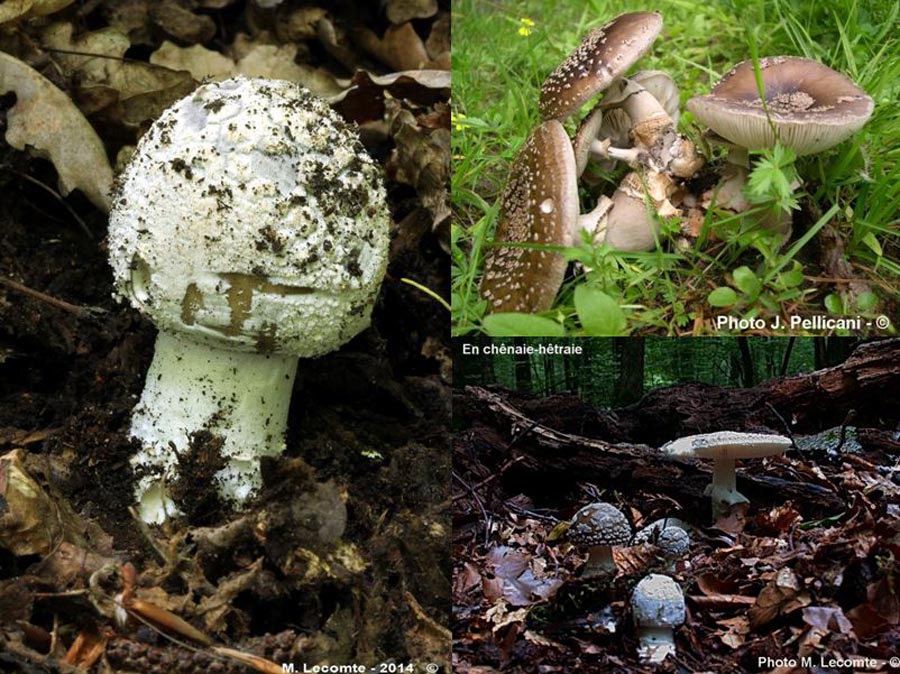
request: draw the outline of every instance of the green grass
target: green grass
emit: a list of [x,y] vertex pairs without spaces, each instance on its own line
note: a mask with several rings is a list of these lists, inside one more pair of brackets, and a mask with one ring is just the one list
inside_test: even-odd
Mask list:
[[[746,318],[813,314],[887,316],[900,326],[900,87],[900,45],[894,28],[900,23],[900,6],[896,2],[759,0],[708,1],[664,0],[652,6],[662,12],[666,26],[651,50],[633,69],[661,69],[673,76],[681,89],[682,113],[679,130],[702,146],[703,127],[682,107],[687,98],[703,93],[736,63],[751,57],[753,45],[760,56],[793,55],[811,57],[851,77],[875,99],[875,113],[860,133],[831,151],[796,161],[802,183],[792,239],[782,247],[777,238],[747,224],[750,219],[707,212],[699,238],[689,246],[679,245],[679,222],[663,222],[658,249],[647,253],[623,253],[588,244],[566,251],[570,258],[587,262],[592,271],[569,274],[553,308],[526,329],[557,334],[645,333],[668,334],[710,334],[710,319],[719,313]],[[483,324],[486,305],[478,293],[483,258],[497,220],[497,201],[516,150],[539,121],[537,102],[541,82],[590,30],[622,12],[646,9],[647,5],[621,0],[565,3],[453,0],[453,154],[452,301],[455,334],[511,329]],[[820,262],[824,231],[836,231],[853,274],[868,285],[872,293],[847,293],[852,284],[827,278]],[[587,211],[600,193],[610,194],[627,168],[601,176],[599,186],[582,186],[582,209]],[[578,319],[600,306],[613,317],[604,321]],[[578,120],[565,124],[571,133]]]

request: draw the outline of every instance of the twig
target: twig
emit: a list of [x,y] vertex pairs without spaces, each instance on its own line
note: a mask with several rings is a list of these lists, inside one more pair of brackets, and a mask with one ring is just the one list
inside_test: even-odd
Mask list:
[[106,310],[99,307],[86,307],[78,306],[26,286],[4,276],[0,276],[0,285],[4,285],[11,289],[39,300],[56,308],[73,314],[80,318],[92,317],[101,314],[106,313]]
[[466,490],[470,492],[482,514],[483,519],[485,523],[484,536],[485,540],[483,546],[486,550],[489,540],[489,530],[491,519],[486,510],[481,499],[471,486],[461,477],[454,471],[452,471],[452,478],[457,480]]
[[5,168],[12,173],[38,186],[52,195],[59,201],[75,220],[90,239],[94,239],[94,235],[84,221],[64,199],[58,192],[42,182],[26,174],[8,167]]

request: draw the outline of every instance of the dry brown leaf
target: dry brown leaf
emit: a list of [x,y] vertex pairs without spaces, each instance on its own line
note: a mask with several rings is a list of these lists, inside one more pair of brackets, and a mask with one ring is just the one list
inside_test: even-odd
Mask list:
[[441,64],[438,68],[443,69],[450,70],[449,60],[451,49],[451,21],[449,12],[442,12],[434,22],[430,33],[425,43],[427,53],[432,60]]
[[0,457],[0,500],[3,504],[0,519],[0,544],[17,556],[33,554],[47,554],[61,537],[62,531],[55,505],[38,483],[27,473],[23,464],[20,450],[14,450]]
[[800,583],[793,571],[788,568],[783,568],[778,571],[775,579],[763,588],[758,597],[754,606],[749,609],[748,614],[751,626],[755,630],[773,620],[779,616],[784,615],[810,604],[811,600],[807,593],[802,593]]
[[746,637],[750,630],[748,617],[742,616],[737,617],[717,620],[717,624],[726,628],[726,632],[718,634],[721,641],[732,649],[736,649],[743,645]]
[[325,50],[350,72],[357,71],[359,59],[355,51],[347,46],[347,40],[345,32],[339,27],[334,25],[326,15],[318,22],[317,31],[318,40]]
[[215,34],[216,28],[214,20],[209,16],[195,14],[177,0],[156,0],[158,1],[149,3],[150,15],[154,23],[169,35],[189,44],[208,42]]
[[160,115],[163,110],[192,91],[197,86],[189,72],[172,70],[143,62],[125,60],[124,55],[130,44],[129,39],[116,29],[109,28],[87,33],[73,39],[73,26],[67,23],[57,23],[44,30],[43,43],[52,49],[80,53],[74,54],[57,53],[57,58],[68,74],[78,81],[78,101],[86,109],[94,111],[115,105],[114,116],[127,126],[137,126]]
[[34,0],[8,0],[0,4],[0,24],[8,22],[24,16],[29,12],[34,4]]
[[204,617],[205,629],[216,634],[226,628],[226,618],[234,609],[232,605],[235,597],[256,583],[262,572],[262,557],[245,569],[235,573],[220,582],[214,594],[203,598],[197,612]]
[[313,40],[317,37],[319,21],[326,17],[327,12],[324,8],[306,6],[295,8],[279,13],[276,18],[275,32],[280,42],[285,43]]
[[71,4],[75,0],[7,0],[4,2],[0,2],[0,24],[28,16],[42,16],[52,14]]
[[385,168],[393,180],[414,187],[421,202],[431,215],[433,229],[450,216],[448,186],[450,170],[450,128],[429,129],[419,125],[418,120],[409,111],[401,109],[398,101],[392,100],[388,102],[392,108],[391,133],[396,146]]
[[218,52],[199,45],[193,45],[189,47],[180,47],[169,41],[164,41],[160,47],[149,56],[150,63],[173,70],[180,70],[189,71],[194,80],[201,81],[207,79],[214,81],[227,78],[233,75],[235,67],[234,61]]
[[392,69],[400,71],[428,68],[430,64],[430,60],[422,40],[415,31],[410,22],[401,25],[388,27],[383,37],[379,38],[373,31],[366,27],[357,27],[353,32],[354,41],[365,51],[374,58],[387,65]]
[[449,99],[451,75],[449,71],[433,70],[415,70],[380,76],[373,75],[365,71],[358,71],[351,80],[338,80],[338,84],[345,88],[344,92],[329,99],[330,103],[346,118],[361,124],[367,121],[383,119],[385,109],[385,91],[396,99],[406,99],[421,106],[430,106]]
[[101,140],[94,130],[68,96],[40,74],[18,59],[0,52],[0,95],[13,91],[17,96],[16,104],[8,112],[6,139],[11,146],[19,150],[29,149],[39,156],[47,158],[53,163],[58,173],[61,193],[67,194],[73,189],[79,189],[101,210],[108,212],[110,204],[109,193],[112,182],[112,171]]
[[436,15],[438,8],[437,0],[387,0],[386,13],[388,20],[394,24],[401,24],[417,18],[426,18]]
[[261,45],[254,46],[237,64],[236,72],[247,77],[263,77],[286,80],[300,84],[322,98],[330,98],[341,92],[342,88],[336,83],[332,75],[326,71],[295,63],[295,59],[298,49],[296,45]]

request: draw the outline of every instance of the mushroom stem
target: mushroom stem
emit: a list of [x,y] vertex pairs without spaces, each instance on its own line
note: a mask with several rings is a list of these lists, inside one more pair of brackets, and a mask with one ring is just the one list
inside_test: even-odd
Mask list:
[[142,448],[132,461],[138,477],[137,494],[142,520],[157,524],[177,512],[165,488],[165,482],[172,479],[180,456],[189,451],[193,436],[200,431],[209,431],[222,442],[218,451],[227,464],[216,475],[224,495],[241,504],[261,485],[259,456],[276,455],[282,451],[292,388],[299,358],[294,355],[252,353],[212,348],[208,345],[161,331],[157,338],[154,357],[147,374],[145,387],[132,419],[131,436],[141,441]]
[[571,236],[570,245],[574,246],[578,244],[580,239],[580,233],[583,229],[590,234],[593,241],[598,242],[602,242],[606,235],[608,220],[607,216],[613,205],[613,201],[605,195],[601,195],[598,200],[596,207],[592,210],[586,213],[579,215],[575,223]]
[[602,141],[598,139],[591,142],[590,151],[591,156],[598,159],[611,159],[625,163],[632,167],[636,167],[640,165],[642,159],[646,156],[646,152],[639,148],[619,148],[611,145],[611,139],[605,139]]
[[639,659],[643,662],[660,663],[671,653],[676,653],[676,645],[674,641],[673,627],[651,627],[639,626],[637,630],[640,643],[638,650]]
[[740,503],[749,503],[748,499],[736,490],[735,458],[728,456],[721,456],[714,459],[713,472],[713,482],[707,489],[712,501],[713,512],[716,517],[727,513],[728,507]]
[[585,566],[580,576],[586,578],[604,574],[617,569],[612,553],[612,547],[608,545],[601,545],[590,548],[589,556]]

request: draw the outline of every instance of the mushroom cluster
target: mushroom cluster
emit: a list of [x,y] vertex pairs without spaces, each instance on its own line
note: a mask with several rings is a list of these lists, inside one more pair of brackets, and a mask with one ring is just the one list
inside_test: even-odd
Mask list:
[[[823,151],[848,138],[865,124],[873,111],[873,99],[846,77],[815,61],[787,56],[760,59],[764,99],[759,95],[752,61],[739,64],[705,95],[690,99],[686,107],[716,134],[713,138],[730,149],[716,189],[702,195],[692,195],[686,183],[706,164],[692,142],[677,132],[679,91],[671,77],[657,70],[625,74],[651,47],[664,25],[659,12],[634,12],[621,15],[587,35],[576,50],[544,80],[537,105],[543,122],[531,133],[514,160],[501,200],[494,244],[486,255],[481,290],[491,312],[535,313],[549,309],[562,284],[567,262],[556,248],[576,245],[583,237],[622,251],[649,251],[657,246],[660,216],[689,220],[690,209],[701,203],[742,213],[750,207],[743,194],[749,172],[748,151],[774,147],[776,141],[802,155]],[[592,159],[607,171],[618,162],[631,167],[611,196],[601,195],[591,212],[579,216],[578,181]],[[561,124],[601,93],[602,97],[581,122],[571,140]],[[790,234],[790,214],[771,222],[763,218],[758,224]]]

